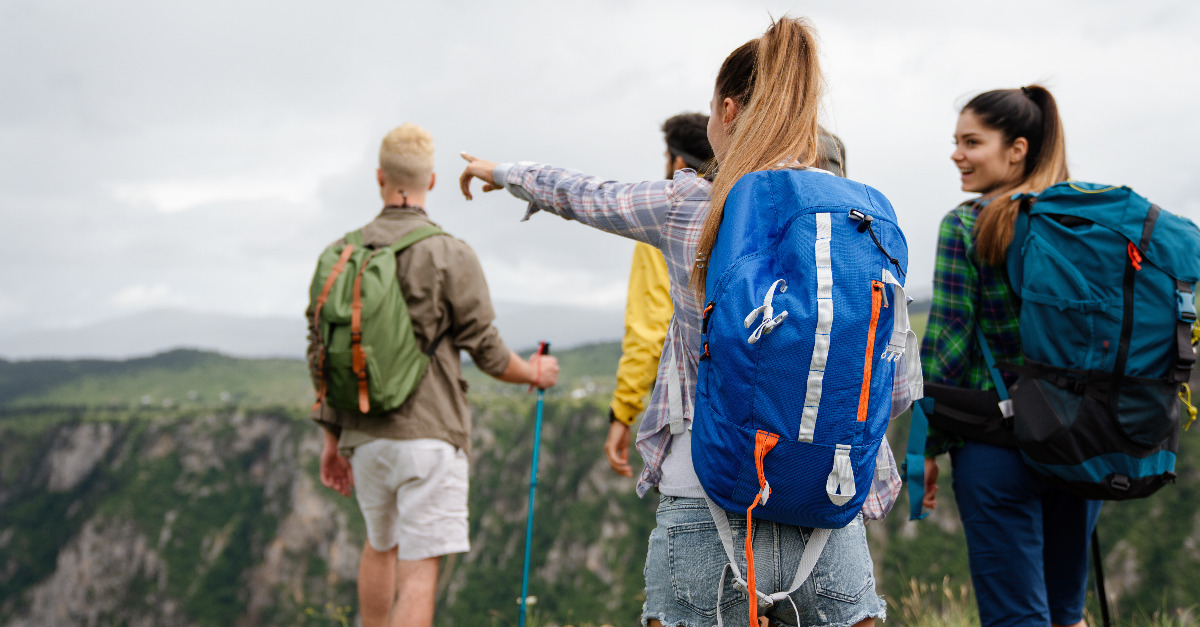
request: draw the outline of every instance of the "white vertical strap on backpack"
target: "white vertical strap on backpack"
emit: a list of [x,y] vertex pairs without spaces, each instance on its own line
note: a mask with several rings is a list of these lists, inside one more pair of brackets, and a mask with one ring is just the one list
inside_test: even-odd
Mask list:
[[[811,574],[833,530],[821,528],[814,528],[801,556],[790,588],[784,591],[767,594],[756,590],[752,592],[757,601],[769,607],[785,599],[791,601],[790,596],[801,587]],[[735,582],[750,593],[747,582],[739,569],[734,551],[732,533],[727,513],[706,496],[705,499],[715,524],[723,548],[729,563],[724,566],[719,580],[717,606],[717,627],[723,627],[720,605],[723,592],[724,572],[727,568],[732,570]],[[747,534],[752,533],[752,529],[747,529]],[[797,622],[799,617],[797,609]]]
[[811,358],[798,440],[804,442],[812,442],[822,393],[824,373],[828,356],[833,318],[833,279],[831,253],[831,218],[829,213],[816,213],[816,236],[814,248],[817,277],[816,293],[818,317],[815,333],[814,349]]
[[851,446],[847,444],[837,444],[832,469],[827,478],[827,494],[831,502],[839,507],[850,501],[856,494],[856,488],[850,456]]
[[884,360],[896,362],[903,360],[906,370],[910,403],[923,398],[923,378],[919,355],[919,344],[917,336],[911,328],[907,305],[913,300],[907,297],[903,287],[886,267],[882,272],[883,283],[892,285],[894,306],[893,330],[890,340],[881,357]]

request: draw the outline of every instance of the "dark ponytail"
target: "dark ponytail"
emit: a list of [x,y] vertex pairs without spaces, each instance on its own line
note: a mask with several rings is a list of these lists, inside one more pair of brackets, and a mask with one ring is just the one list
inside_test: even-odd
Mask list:
[[985,126],[999,131],[1008,145],[1022,136],[1028,142],[1023,179],[1016,184],[1000,191],[980,214],[974,228],[977,252],[981,262],[990,265],[1002,264],[1012,239],[1019,203],[1011,200],[1013,194],[1029,192],[1037,193],[1054,184],[1067,180],[1069,176],[1066,160],[1065,141],[1063,127],[1054,97],[1046,88],[1037,84],[1016,89],[993,90],[977,95],[963,107],[963,111],[972,111]]

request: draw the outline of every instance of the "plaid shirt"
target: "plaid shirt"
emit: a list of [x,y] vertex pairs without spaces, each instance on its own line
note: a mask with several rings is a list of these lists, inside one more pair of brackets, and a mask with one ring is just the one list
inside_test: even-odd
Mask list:
[[[689,382],[682,397],[684,415],[691,416],[699,354],[701,309],[688,284],[703,224],[709,209],[710,183],[690,170],[679,170],[673,179],[631,184],[607,181],[569,170],[523,162],[497,167],[496,177],[511,193],[531,202],[526,218],[537,210],[542,210],[654,246],[663,252],[670,276],[670,294],[675,312],[668,329],[656,379]],[[666,385],[656,385],[638,432],[636,446],[645,464],[637,485],[637,494],[643,497],[662,477],[661,466],[671,446],[670,421]],[[674,355],[678,372],[668,373],[669,355]]]
[[[701,308],[689,286],[690,274],[705,219],[708,213],[711,184],[689,169],[676,172],[673,179],[630,184],[614,182],[551,166],[523,162],[497,166],[493,175],[510,193],[531,203],[525,217],[542,210],[657,247],[663,252],[670,277],[670,293],[674,308],[658,369],[657,380],[684,381],[681,399],[685,416],[692,416],[699,355],[701,351]],[[644,496],[662,478],[662,464],[671,448],[670,415],[666,385],[656,385],[638,432],[636,446],[645,464],[637,485],[637,495]],[[886,440],[880,455],[888,477],[880,478],[877,474],[862,514],[869,519],[879,519],[890,510],[902,483]],[[677,372],[668,372],[672,354]],[[896,389],[908,382],[897,377]]]
[[[969,200],[947,214],[940,225],[934,276],[932,304],[921,349],[925,381],[979,390],[989,390],[995,387],[975,337],[975,325],[979,324],[997,363],[1022,363],[1018,325],[1019,299],[1010,287],[1005,266],[985,266],[978,261],[972,230],[983,204]],[[925,454],[932,456],[962,444],[959,438],[930,428]],[[1016,375],[1002,370],[1003,379],[1010,385],[1016,380]]]

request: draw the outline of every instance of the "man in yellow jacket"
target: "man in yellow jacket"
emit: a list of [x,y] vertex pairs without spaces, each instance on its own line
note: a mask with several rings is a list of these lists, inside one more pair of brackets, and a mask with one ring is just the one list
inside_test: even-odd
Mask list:
[[[633,471],[629,461],[632,425],[644,408],[645,398],[655,381],[668,324],[674,312],[669,295],[669,277],[662,253],[650,245],[640,242],[635,244],[629,283],[625,316],[625,331],[617,373],[617,384],[610,407],[610,430],[603,449],[611,468],[619,475],[633,477]],[[675,171],[689,167],[704,175],[714,154],[708,143],[706,129],[709,116],[692,113],[676,115],[665,121],[662,128],[667,146],[667,179],[672,178]],[[820,133],[822,158],[817,166],[840,176],[845,176],[845,147],[839,138],[821,128]]]

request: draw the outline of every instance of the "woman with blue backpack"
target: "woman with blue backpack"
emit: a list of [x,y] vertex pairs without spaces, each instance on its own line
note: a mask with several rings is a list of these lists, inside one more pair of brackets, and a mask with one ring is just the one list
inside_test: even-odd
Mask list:
[[[1000,89],[979,94],[962,107],[954,135],[956,147],[951,157],[959,171],[962,190],[980,195],[948,212],[940,226],[933,286],[933,301],[921,350],[926,383],[975,390],[996,390],[988,362],[1022,364],[1018,325],[1019,300],[1009,283],[1005,262],[1020,207],[1014,194],[1037,193],[1068,178],[1063,128],[1054,97],[1043,86],[1033,85],[1016,89]],[[931,427],[925,452],[925,507],[936,508],[937,455],[949,451],[952,463],[952,484],[967,539],[972,581],[983,625],[1082,625],[1088,570],[1088,545],[1100,508],[1100,501],[1088,500],[1043,482],[1027,468],[1008,431],[967,437]],[[1009,387],[1016,381],[1017,374],[1000,368],[999,375]],[[978,407],[979,415],[995,411],[996,407]]]
[[[677,171],[671,179],[630,184],[607,181],[569,170],[525,162],[499,164],[470,156],[459,184],[469,200],[471,179],[481,179],[484,192],[503,188],[529,203],[528,214],[543,210],[655,246],[663,252],[669,268],[674,315],[666,339],[656,385],[636,442],[646,465],[636,488],[640,497],[656,487],[660,495],[656,527],[651,533],[645,569],[646,585],[642,625],[759,624],[758,610],[775,625],[869,625],[885,617],[885,604],[877,594],[861,514],[879,517],[891,506],[899,479],[885,461],[876,474],[875,449],[871,449],[866,482],[849,505],[850,522],[832,531],[762,520],[753,521],[752,542],[746,542],[747,514],[713,512],[693,456],[692,415],[704,412],[696,398],[698,360],[709,348],[701,338],[710,308],[704,307],[707,263],[723,220],[736,218],[733,187],[745,175],[761,171],[794,172],[823,184],[819,178],[844,180],[811,167],[818,159],[818,109],[822,86],[814,30],[803,20],[784,18],[774,23],[763,36],[739,47],[720,66],[712,99],[708,136],[720,168],[712,184],[690,169]],[[772,313],[769,305],[754,338],[761,347],[790,333],[785,313]],[[898,255],[904,255],[892,217],[876,219],[875,232]],[[752,557],[744,561],[729,548],[729,537],[760,555],[757,586]],[[823,552],[806,564],[802,556],[818,534],[826,536]],[[891,393],[863,401],[863,408],[890,410]],[[758,457],[758,479],[773,475],[772,456]],[[779,481],[771,505],[789,498],[788,483]],[[777,310],[792,296],[772,286]],[[891,364],[878,365],[891,392]],[[838,495],[850,500],[855,486],[842,483]],[[764,484],[754,504],[765,503],[772,489]],[[808,569],[791,590],[771,594],[797,581],[790,574]],[[853,380],[856,395],[863,378],[861,364]],[[793,327],[803,318],[796,304],[793,308]],[[882,486],[864,498],[878,475]],[[746,589],[756,590],[757,601],[749,604]],[[827,467],[820,474],[822,497],[826,482]],[[846,181],[864,195],[866,186]],[[767,339],[772,321],[780,327]],[[753,476],[756,460],[749,459],[749,473]],[[803,400],[803,379],[796,394]],[[748,583],[738,567],[747,569]],[[877,203],[887,203],[876,191]]]

